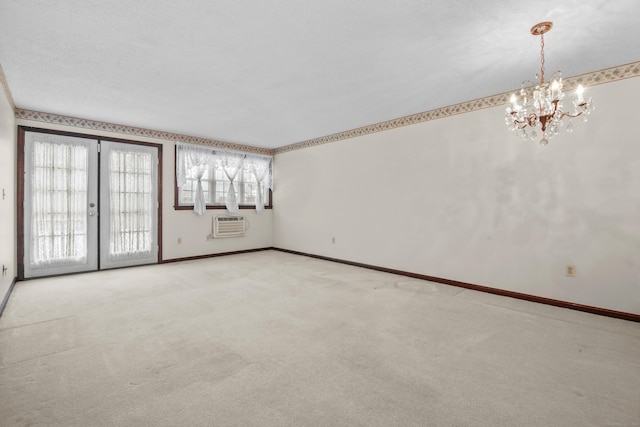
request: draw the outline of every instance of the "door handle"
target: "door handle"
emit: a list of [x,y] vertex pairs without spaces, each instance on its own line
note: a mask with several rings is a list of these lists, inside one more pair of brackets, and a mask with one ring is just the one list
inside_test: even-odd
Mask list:
[[89,216],[95,216],[96,212],[92,211],[90,211],[89,214]]

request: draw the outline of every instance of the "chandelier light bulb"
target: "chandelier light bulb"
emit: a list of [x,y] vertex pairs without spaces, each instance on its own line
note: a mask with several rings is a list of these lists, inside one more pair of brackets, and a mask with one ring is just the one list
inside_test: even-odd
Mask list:
[[538,138],[538,132],[541,132],[540,144],[545,146],[553,136],[558,134],[565,118],[568,123],[565,128],[569,133],[573,131],[572,118],[582,116],[583,122],[588,120],[588,116],[593,110],[591,97],[585,102],[584,88],[580,83],[576,88],[576,98],[572,101],[573,111],[565,111],[562,102],[564,97],[562,76],[559,70],[552,74],[550,81],[545,81],[544,36],[554,25],[550,22],[543,22],[531,27],[531,35],[540,36],[541,42],[541,66],[540,73],[535,76],[540,80],[534,84],[530,82],[524,82],[519,92],[511,94],[506,112],[505,121],[510,130],[516,135],[526,140],[534,140]]
[[584,87],[580,84],[579,84],[576,89],[577,98],[578,102],[584,102]]

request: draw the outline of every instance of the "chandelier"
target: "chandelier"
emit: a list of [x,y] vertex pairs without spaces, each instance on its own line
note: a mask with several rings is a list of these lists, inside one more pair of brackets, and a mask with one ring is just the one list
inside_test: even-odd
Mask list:
[[576,98],[572,101],[573,108],[572,112],[565,111],[562,102],[564,96],[562,78],[560,71],[556,71],[551,77],[550,81],[545,82],[544,34],[552,28],[552,22],[542,22],[531,27],[531,35],[540,36],[541,56],[541,65],[540,74],[535,76],[540,81],[534,85],[530,82],[524,81],[520,91],[512,94],[509,101],[509,105],[506,109],[505,122],[515,136],[520,136],[526,140],[534,140],[541,136],[540,143],[543,147],[548,144],[550,138],[558,134],[563,124],[563,120],[566,119],[566,132],[573,132],[572,118],[582,116],[582,121],[588,121],[588,116],[594,109],[591,98],[585,101],[583,86],[579,84],[576,89]]

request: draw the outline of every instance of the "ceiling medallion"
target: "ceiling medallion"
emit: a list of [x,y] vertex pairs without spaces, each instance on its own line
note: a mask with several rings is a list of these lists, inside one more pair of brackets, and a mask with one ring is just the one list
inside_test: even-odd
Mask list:
[[551,81],[545,82],[544,35],[554,25],[550,22],[542,22],[531,27],[531,35],[540,36],[541,56],[541,65],[540,74],[535,76],[540,81],[534,85],[527,81],[523,82],[521,90],[512,94],[506,111],[505,122],[514,135],[519,136],[526,140],[534,140],[538,138],[540,131],[542,137],[539,143],[543,146],[547,145],[550,139],[559,133],[563,120],[567,118],[566,131],[570,133],[574,130],[570,119],[581,116],[584,122],[588,121],[588,116],[594,109],[591,98],[585,101],[584,94],[584,86],[578,85],[576,89],[576,98],[572,101],[573,112],[564,111],[562,101],[564,97],[562,79],[560,71],[556,71],[551,77]]

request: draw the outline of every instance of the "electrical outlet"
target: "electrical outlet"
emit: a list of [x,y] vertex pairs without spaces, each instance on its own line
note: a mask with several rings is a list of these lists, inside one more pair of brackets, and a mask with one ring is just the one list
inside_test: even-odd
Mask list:
[[177,243],[180,244],[182,243],[182,239],[180,236],[177,240]]
[[567,265],[566,268],[566,276],[571,277],[575,277],[576,275],[576,266],[574,265]]
[[336,239],[334,238],[336,237],[332,237],[332,244],[335,244]]

